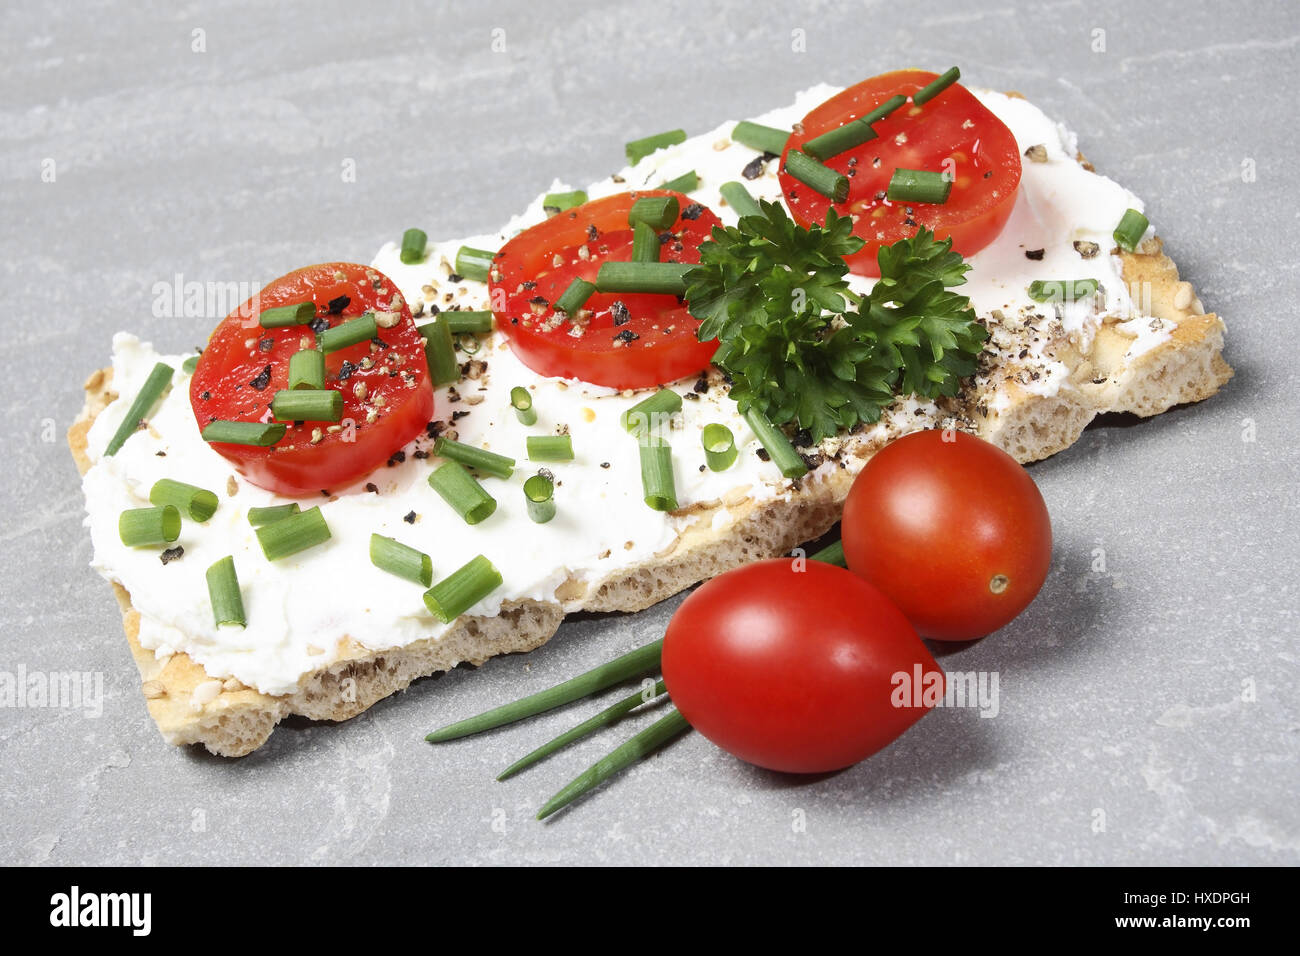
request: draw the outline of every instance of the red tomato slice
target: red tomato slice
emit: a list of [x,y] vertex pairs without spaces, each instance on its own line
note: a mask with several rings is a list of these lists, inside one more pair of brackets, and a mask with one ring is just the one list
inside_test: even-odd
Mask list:
[[[398,313],[396,325],[380,329],[376,340],[359,343],[326,356],[326,388],[343,391],[343,418],[337,431],[327,422],[290,423],[284,438],[271,448],[217,443],[211,445],[254,484],[287,496],[314,495],[355,482],[377,468],[424,429],[433,414],[433,393],[420,334],[406,305],[392,281],[370,267],[347,263],[329,263],[303,268],[277,279],[219,324],[198,361],[189,393],[199,429],[214,420],[269,421],[273,395],[287,385],[289,356],[304,347],[314,347],[316,333],[369,311]],[[261,310],[313,301],[318,315],[314,324],[265,329],[257,323]]]
[[584,308],[592,313],[578,334],[574,324],[551,307],[576,277],[594,283],[602,261],[630,261],[633,235],[626,218],[635,200],[646,196],[676,196],[680,206],[679,220],[668,231],[675,237],[661,245],[661,262],[698,263],[700,245],[720,222],[714,213],[680,193],[659,190],[620,194],[593,201],[550,218],[509,241],[495,258],[490,279],[491,301],[500,328],[518,359],[540,375],[573,378],[613,388],[644,388],[672,382],[705,369],[716,350],[716,342],[699,343],[696,333],[699,323],[676,296],[652,294],[593,294]]
[[[956,83],[919,108],[909,102],[873,125],[877,138],[826,161],[826,165],[850,177],[848,200],[833,206],[839,214],[853,217],[855,232],[867,245],[847,260],[853,273],[878,277],[877,250],[916,233],[920,225],[932,229],[938,239],[952,237],[954,251],[968,257],[995,240],[1012,212],[1021,174],[1020,153],[1015,138],[1005,124],[963,87]],[[790,140],[785,152],[867,113],[896,94],[910,95],[937,77],[935,73],[905,69],[876,76],[839,93],[809,113]],[[942,204],[889,202],[885,195],[896,168],[949,172],[955,177],[948,200]],[[824,223],[831,200],[785,173],[784,154],[779,178],[794,219],[805,226]]]

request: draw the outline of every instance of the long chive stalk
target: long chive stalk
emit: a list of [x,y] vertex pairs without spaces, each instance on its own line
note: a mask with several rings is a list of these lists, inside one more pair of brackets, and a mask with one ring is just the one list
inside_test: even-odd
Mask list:
[[960,71],[958,67],[954,66],[912,95],[912,100],[915,105],[919,106],[933,99],[957,81],[960,77]]
[[105,456],[114,456],[128,438],[136,432],[142,422],[152,410],[170,383],[175,369],[163,363],[157,363],[149,374],[114,435],[110,440],[104,452]]
[[766,415],[755,406],[751,406],[743,415],[773,462],[785,477],[792,478],[799,477],[807,473],[807,466],[784,433],[768,419]]

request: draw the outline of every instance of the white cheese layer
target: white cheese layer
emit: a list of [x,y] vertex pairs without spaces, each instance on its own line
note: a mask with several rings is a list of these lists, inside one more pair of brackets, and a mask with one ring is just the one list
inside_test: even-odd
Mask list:
[[[304,508],[319,504],[333,535],[329,542],[287,559],[268,563],[246,518],[248,508],[287,501],[245,481],[200,438],[188,401],[188,377],[179,371],[182,355],[162,355],[129,334],[114,337],[114,389],[121,397],[101,413],[90,431],[88,453],[93,463],[83,481],[96,571],[126,588],[141,616],[140,643],[160,656],[184,651],[216,678],[232,677],[269,695],[293,692],[302,675],[339,659],[345,637],[373,650],[399,647],[446,631],[425,609],[420,587],[380,571],[367,559],[370,533],[387,534],[432,555],[436,580],[482,553],[500,569],[505,584],[468,613],[493,616],[504,602],[533,598],[578,607],[565,581],[594,582],[661,554],[692,519],[652,511],[643,502],[637,444],[620,426],[621,413],[646,396],[539,377],[520,364],[496,335],[474,357],[487,363],[483,373],[435,396],[435,415],[466,441],[518,459],[514,478],[483,480],[499,504],[493,517],[469,527],[434,493],[425,480],[437,460],[414,457],[428,441],[408,445],[406,459],[369,476],[378,491],[331,489],[335,497],[301,500]],[[970,259],[973,268],[963,289],[979,312],[1041,310],[1024,292],[1032,279],[1097,278],[1106,290],[1108,312],[1131,315],[1110,233],[1126,208],[1142,208],[1131,192],[1075,163],[1075,137],[1024,100],[977,90],[978,97],[1011,128],[1022,151],[1037,144],[1047,148],[1047,163],[1025,161],[1020,195],[1009,225],[993,244]],[[756,440],[727,397],[717,388],[684,403],[680,427],[672,432],[678,501],[682,507],[745,499],[763,501],[791,493],[775,466],[760,459]],[[736,220],[717,192],[757,156],[731,140],[729,122],[587,188],[591,198],[656,185],[694,168],[701,180],[692,198],[711,207],[728,224]],[[185,556],[162,565],[157,549],[128,549],[118,540],[117,517],[126,508],[147,506],[151,484],[165,476],[217,491],[222,505],[206,524],[185,521],[180,541]],[[395,243],[381,249],[373,264],[395,282],[415,310],[487,307],[483,284],[448,280],[458,242],[440,242],[421,265],[402,265]],[[556,476],[557,517],[543,526],[528,520],[520,485],[538,466],[525,460],[524,437],[565,429],[572,435],[576,461],[544,465]],[[178,368],[172,389],[143,429],[110,459],[101,454],[151,368],[159,359]],[[248,628],[214,627],[204,574],[210,563],[233,554],[247,611]],[[741,450],[737,463],[721,475],[705,469],[699,432],[713,421],[729,425]],[[876,427],[899,432],[934,423],[934,405],[905,399]],[[787,128],[837,90],[823,85],[803,93],[794,104],[755,119]],[[543,218],[541,196],[499,233],[465,239],[468,245],[490,249]],[[1068,331],[1089,337],[1102,317],[1093,303],[1075,303],[1057,316]],[[508,402],[510,388],[531,386],[540,419],[531,428],[518,424]],[[1135,335],[1134,355],[1169,336],[1160,323],[1140,316],[1122,327]],[[780,199],[775,161],[747,185],[757,198]],[[1053,391],[1064,377],[1064,368],[1033,383],[1037,390]],[[1076,240],[1096,242],[1102,253],[1085,261],[1073,246]],[[713,521],[720,532],[733,520],[724,508]],[[693,394],[694,377],[673,387]],[[1028,260],[1026,250],[1043,249],[1042,260]]]

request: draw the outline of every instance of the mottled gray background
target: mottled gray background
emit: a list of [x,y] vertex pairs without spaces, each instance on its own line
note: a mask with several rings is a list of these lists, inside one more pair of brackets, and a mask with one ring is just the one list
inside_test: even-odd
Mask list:
[[[213,4],[7,3],[0,52],[0,264],[7,291],[3,425],[0,669],[102,671],[108,699],[98,720],[67,710],[0,710],[0,861],[22,863],[580,863],[1296,863],[1300,853],[1297,775],[1296,220],[1295,95],[1300,21],[1297,5],[1098,2],[941,4],[629,3],[352,4],[248,1]],[[411,224],[450,237],[497,227],[558,175],[581,185],[620,166],[625,139],[679,125],[694,132],[786,102],[816,80],[848,83],[887,68],[958,64],[971,83],[1017,89],[1077,129],[1089,158],[1144,197],[1172,255],[1229,327],[1227,356],[1238,376],[1216,399],[1135,425],[1090,429],[1076,447],[1032,468],[1053,512],[1056,565],[1037,603],[1007,630],[945,659],[950,668],[1001,672],[1001,715],[939,710],[870,762],[826,779],[804,780],[756,771],[691,735],[545,826],[530,819],[541,801],[611,744],[603,735],[503,785],[491,778],[508,761],[574,721],[576,710],[436,750],[420,740],[430,727],[547,684],[660,634],[676,601],[639,615],[574,621],[544,650],[425,681],[342,726],[289,723],[257,754],[235,763],[165,746],[146,715],[109,588],[91,572],[77,476],[61,436],[81,405],[80,381],[107,358],[112,332],[130,328],[172,350],[201,342],[211,321],[153,317],[151,286],[162,279],[262,282],[309,261],[368,257]],[[356,160],[355,184],[340,177],[346,159]]]

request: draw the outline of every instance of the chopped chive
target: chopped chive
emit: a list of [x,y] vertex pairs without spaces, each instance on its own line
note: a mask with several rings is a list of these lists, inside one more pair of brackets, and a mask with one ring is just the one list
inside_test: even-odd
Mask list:
[[187,357],[182,363],[181,368],[184,373],[192,375],[196,369],[200,356],[198,355]]
[[340,325],[326,330],[319,334],[318,342],[321,352],[328,354],[374,338],[379,334],[374,312],[368,312],[363,315],[346,321]]
[[119,536],[123,544],[132,547],[139,547],[169,543],[179,538],[182,522],[180,511],[175,507],[169,504],[155,507],[124,510],[119,517]]
[[169,479],[159,479],[151,488],[149,498],[151,504],[159,506],[171,505],[189,519],[200,523],[209,520],[218,508],[219,498],[214,492],[189,484]]
[[546,461],[551,462],[570,461],[574,459],[571,435],[565,434],[548,436],[527,436],[526,441],[527,458],[531,461]]
[[731,138],[735,141],[761,152],[779,155],[783,152],[791,132],[747,121],[741,121],[734,127]]
[[681,395],[672,389],[664,388],[626,410],[620,420],[622,427],[631,434],[638,435],[652,431],[661,432],[669,426],[671,417],[681,411],[683,404]]
[[537,413],[533,406],[531,394],[528,389],[522,386],[516,386],[511,389],[510,396],[511,404],[515,411],[517,418],[521,424],[528,426],[535,424],[537,420]]
[[325,357],[321,350],[312,348],[299,350],[290,356],[288,371],[288,386],[289,390],[306,389],[323,389],[325,382]]
[[300,513],[300,505],[296,502],[283,505],[248,508],[247,517],[249,524],[256,528]]
[[[576,313],[596,291],[596,285],[580,278],[574,278],[565,291],[555,302],[553,308],[557,311],[572,315]],[[657,246],[658,239],[654,237]],[[635,258],[635,248],[633,254]]]
[[685,274],[696,267],[692,264],[653,262],[607,262],[601,264],[596,281],[599,292],[663,294],[681,296],[685,294],[686,289]]
[[553,519],[556,512],[556,506],[553,495],[555,482],[544,474],[536,474],[525,480],[523,487],[528,515],[536,523],[546,523]]
[[809,556],[809,559],[843,567],[847,567],[842,541],[836,541]]
[[655,229],[647,223],[639,221],[633,225],[633,242],[630,262],[647,263],[659,262],[660,250],[660,242],[659,237]]
[[671,446],[667,441],[651,436],[639,437],[640,462],[644,501],[653,510],[666,512],[678,509],[673,471]]
[[443,623],[450,623],[502,585],[502,576],[486,557],[478,555],[462,567],[442,580],[425,592],[424,601],[429,610]]
[[437,437],[433,450],[435,455],[457,462],[465,466],[502,479],[510,479],[516,464],[515,459],[444,437]]
[[630,679],[660,670],[663,642],[661,638],[552,687],[436,730],[425,737],[427,742],[440,743],[479,733],[531,717],[594,694]]
[[211,422],[202,429],[201,436],[207,442],[267,447],[275,444],[283,438],[287,429],[286,424],[270,422],[252,422],[217,420]]
[[739,454],[732,431],[726,426],[718,423],[713,423],[705,426],[701,435],[701,441],[709,469],[715,472],[725,471],[735,462]]
[[916,170],[899,168],[894,170],[887,189],[887,196],[890,201],[942,204],[947,201],[953,181],[942,173],[924,170]]
[[458,461],[449,460],[431,473],[427,482],[468,525],[478,524],[493,514],[498,503]]
[[763,215],[760,205],[752,196],[744,185],[738,182],[733,181],[724,184],[720,189],[721,196],[736,212],[738,217],[753,215]]
[[642,197],[632,205],[628,215],[629,224],[645,223],[657,230],[669,229],[675,224],[679,216],[680,205],[676,197],[668,196]]
[[683,193],[690,193],[699,187],[699,178],[695,170],[691,170],[679,176],[662,184],[659,188],[664,190],[668,190]]
[[1042,303],[1049,302],[1074,301],[1091,297],[1097,293],[1099,286],[1098,279],[1087,278],[1071,280],[1033,280],[1028,287],[1028,296],[1035,301]]
[[122,422],[105,449],[104,456],[114,456],[128,438],[136,432],[142,422],[153,409],[170,383],[174,373],[174,369],[163,363],[156,363],[129,408]]
[[453,339],[448,320],[440,313],[434,320],[419,327],[425,339],[425,353],[429,372],[434,386],[441,386],[457,382],[461,378],[460,366],[456,359]]
[[302,302],[295,304],[267,309],[262,311],[259,316],[259,324],[264,328],[273,328],[309,324],[316,316],[316,308],[314,302]]
[[549,800],[537,814],[537,819],[544,819],[639,760],[659,749],[692,727],[676,708],[598,761],[564,787]]
[[876,107],[858,120],[870,125],[888,116],[907,103],[907,97],[901,94],[896,94]]
[[1135,251],[1149,227],[1149,221],[1147,217],[1135,209],[1130,208],[1126,210],[1113,233],[1113,237],[1120,248],[1130,252]]
[[271,405],[273,417],[279,422],[310,421],[320,421],[337,422],[341,420],[343,405],[343,393],[336,389],[283,389],[275,393]]
[[393,538],[373,532],[370,539],[369,552],[370,560],[375,567],[428,588],[432,582],[432,562],[428,555]]
[[785,167],[787,173],[820,194],[824,195],[835,203],[842,203],[847,199],[849,188],[849,181],[847,177],[826,166],[804,153],[793,149],[787,154]]
[[648,697],[642,689],[626,697],[534,750],[505,769],[496,779],[502,781],[509,778],[601,728],[614,724],[631,711],[650,702],[666,693],[665,683],[661,680],[655,684],[652,696]]
[[802,146],[802,151],[817,160],[825,161],[876,138],[877,134],[871,126],[860,119],[855,119],[805,142]]
[[228,555],[215,562],[207,569],[205,576],[216,627],[231,625],[246,627],[246,615],[235,567],[233,556]]
[[487,281],[492,263],[497,253],[466,246],[461,246],[457,253],[455,261],[455,272],[463,277],[480,281]]
[[806,474],[808,470],[806,464],[781,429],[774,425],[762,411],[752,404],[743,416],[768,454],[771,460],[779,469],[784,477],[793,478]]
[[489,311],[448,311],[440,314],[447,324],[453,335],[469,333],[480,334],[492,331],[493,325],[493,313]]
[[685,130],[676,129],[629,142],[625,144],[625,152],[629,165],[634,166],[642,159],[659,149],[664,148],[684,142],[686,138]]
[[417,228],[411,228],[404,231],[399,258],[403,264],[415,264],[421,262],[425,259],[428,238],[425,232]]
[[555,209],[558,213],[581,205],[589,201],[586,191],[576,190],[574,191],[546,194],[543,200],[543,209]]
[[919,90],[912,94],[912,101],[915,105],[919,106],[933,99],[957,81],[960,77],[960,71],[958,67],[954,66]]
[[273,522],[258,527],[255,532],[264,555],[270,561],[274,561],[297,553],[322,543],[332,536],[319,506],[315,506],[307,510],[292,514]]

